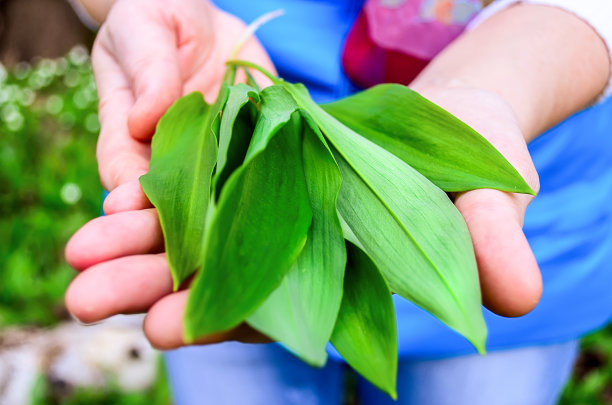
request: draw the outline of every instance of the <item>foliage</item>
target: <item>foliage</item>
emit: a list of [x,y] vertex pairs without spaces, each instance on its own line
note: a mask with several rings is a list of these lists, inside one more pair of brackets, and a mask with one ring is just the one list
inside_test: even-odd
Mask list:
[[582,342],[580,355],[574,369],[574,373],[564,392],[559,404],[562,405],[612,405],[612,324],[605,329],[599,332],[585,337]]
[[93,160],[96,138],[99,127],[96,113],[97,97],[86,49],[75,48],[68,56],[57,60],[43,60],[34,66],[19,64],[13,72],[0,71],[0,266],[0,326],[15,324],[50,325],[65,316],[62,302],[65,289],[74,274],[63,258],[63,248],[69,237],[89,219],[99,214],[101,189]]
[[[33,66],[23,63],[8,73],[0,64],[0,328],[10,325],[39,325],[50,326],[67,316],[63,303],[64,291],[75,273],[65,262],[63,255],[64,246],[71,235],[88,220],[100,214],[102,190],[98,177],[94,156],[99,125],[97,115],[97,95],[87,52],[84,48],[75,48],[65,57],[55,60],[42,60]],[[125,393],[113,386],[96,389],[79,389],[59,399],[51,395],[46,381],[41,376],[33,392],[33,404],[40,405],[66,404],[163,405],[170,403],[170,395],[163,371],[152,388],[144,392]]]
[[116,382],[110,384],[106,387],[92,388],[84,388],[68,389],[65,387],[55,387],[42,376],[39,377],[31,394],[30,405],[150,405],[170,405],[170,392],[163,365],[160,358],[158,369],[158,373],[155,384],[149,389],[143,392],[126,392],[121,389]]

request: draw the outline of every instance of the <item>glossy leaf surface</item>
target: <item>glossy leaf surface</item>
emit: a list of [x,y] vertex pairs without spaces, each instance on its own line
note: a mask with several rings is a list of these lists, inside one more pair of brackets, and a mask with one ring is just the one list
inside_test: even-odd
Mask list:
[[344,293],[341,307],[331,340],[333,345],[350,366],[375,385],[395,398],[396,394],[396,381],[398,357],[395,314],[390,291],[384,279],[370,258],[356,246],[347,242],[347,267],[344,282]]
[[341,100],[321,106],[330,114],[357,133],[399,157],[445,191],[464,191],[479,188],[491,188],[513,192],[535,194],[512,165],[484,138],[466,124],[443,109],[405,86],[394,84],[382,84]]
[[256,102],[259,101],[259,94],[251,87],[244,84],[239,84],[228,87],[228,94],[226,103],[224,105],[219,125],[219,146],[216,171],[213,181],[216,192],[216,197],[218,197],[222,187],[227,179],[235,169],[243,163],[251,138],[253,127],[253,119],[256,113],[256,108],[250,101]]
[[283,126],[289,121],[293,113],[299,108],[290,94],[281,86],[276,85],[268,87],[261,92],[261,105],[256,126],[252,134],[252,138],[247,153],[245,160],[247,161],[266,147],[272,136]]
[[279,284],[303,248],[312,217],[301,156],[301,119],[296,112],[292,119],[272,136],[266,147],[235,171],[228,179],[223,188],[206,234],[203,267],[192,283],[185,316],[185,336],[190,341],[200,336],[229,329],[245,320]]
[[302,359],[315,366],[323,366],[327,357],[326,346],[332,333],[342,298],[342,286],[346,260],[344,240],[337,215],[336,202],[342,179],[336,163],[317,127],[313,127],[306,122],[304,126],[302,155],[313,216],[313,220],[304,249],[283,280],[281,284],[266,300],[249,319],[250,325],[277,341],[282,343],[297,354]]

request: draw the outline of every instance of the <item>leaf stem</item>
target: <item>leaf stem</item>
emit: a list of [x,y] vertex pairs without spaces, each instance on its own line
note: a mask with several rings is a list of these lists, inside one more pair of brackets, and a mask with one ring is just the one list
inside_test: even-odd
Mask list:
[[243,70],[245,74],[247,77],[247,84],[251,85],[252,86],[256,89],[258,93],[261,92],[261,88],[253,76],[250,72],[248,68],[243,68]]
[[246,42],[254,33],[257,29],[271,20],[280,16],[284,14],[284,9],[277,9],[261,16],[256,19],[247,26],[246,29],[239,38],[236,45],[232,51],[230,59],[235,59],[239,52],[242,47]]
[[228,66],[225,72],[224,78],[223,79],[223,83],[229,86],[230,86],[234,85],[237,72],[237,67],[235,66]]
[[228,60],[225,65],[232,66],[239,66],[245,68],[249,68],[254,69],[258,71],[267,77],[275,84],[279,84],[284,81],[262,67],[254,63],[248,61],[242,60]]

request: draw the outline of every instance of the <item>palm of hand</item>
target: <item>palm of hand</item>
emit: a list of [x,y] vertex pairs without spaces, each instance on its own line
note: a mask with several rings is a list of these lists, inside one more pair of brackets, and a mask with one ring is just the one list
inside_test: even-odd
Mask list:
[[[107,21],[100,30],[92,54],[92,60],[100,99],[99,114],[102,128],[98,145],[97,156],[102,184],[109,191],[127,182],[135,180],[147,171],[150,154],[149,140],[159,119],[171,104],[181,96],[194,91],[201,91],[209,102],[214,100],[225,71],[225,62],[231,55],[245,29],[245,23],[202,0],[179,0],[165,1],[129,0],[118,2],[112,9]],[[252,38],[241,47],[237,57],[254,62],[273,72],[274,68],[266,53],[256,39]],[[138,30],[127,30],[125,26],[136,26]],[[256,76],[257,80],[266,83],[262,76]]]

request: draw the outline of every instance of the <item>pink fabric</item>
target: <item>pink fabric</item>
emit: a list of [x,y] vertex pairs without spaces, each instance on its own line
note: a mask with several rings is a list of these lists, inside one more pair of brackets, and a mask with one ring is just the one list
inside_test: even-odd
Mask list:
[[368,0],[347,37],[342,60],[345,71],[351,80],[361,87],[366,87],[385,82],[392,82],[407,84],[423,69],[430,60],[461,33],[469,22],[482,8],[479,0]]

